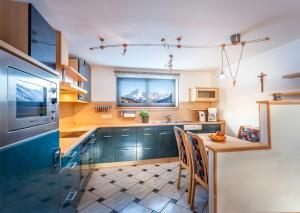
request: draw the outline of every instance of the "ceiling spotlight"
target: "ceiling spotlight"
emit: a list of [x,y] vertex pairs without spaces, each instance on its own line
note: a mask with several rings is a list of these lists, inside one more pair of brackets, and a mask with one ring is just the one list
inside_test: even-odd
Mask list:
[[230,39],[232,44],[235,45],[239,44],[241,41],[241,34],[237,34],[239,33],[231,35]]
[[127,50],[127,48],[128,44],[124,43],[123,45],[122,43],[123,49],[123,50],[121,54],[124,55],[126,54]]

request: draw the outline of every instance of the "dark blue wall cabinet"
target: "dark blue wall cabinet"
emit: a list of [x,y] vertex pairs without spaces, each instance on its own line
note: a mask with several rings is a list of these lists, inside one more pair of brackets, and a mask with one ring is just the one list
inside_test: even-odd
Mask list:
[[28,29],[29,33],[28,42],[28,54],[39,61],[45,64],[54,69],[55,69],[56,65],[56,32],[47,22],[37,10],[34,6],[30,4],[29,7],[29,18]]
[[42,212],[51,213],[59,212],[59,181],[58,179],[59,161],[56,154],[59,146],[59,134],[58,131],[33,139],[12,147],[0,150],[0,213],[15,213],[19,212],[38,213]]

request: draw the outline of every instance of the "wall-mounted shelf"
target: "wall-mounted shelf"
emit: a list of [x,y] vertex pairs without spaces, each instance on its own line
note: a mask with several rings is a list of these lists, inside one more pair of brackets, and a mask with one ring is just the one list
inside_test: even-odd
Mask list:
[[208,88],[197,87],[189,89],[189,98],[190,102],[218,102],[219,98],[219,89],[217,88]]
[[208,108],[190,108],[187,110],[194,111],[208,111]]
[[80,94],[86,94],[87,92],[87,91],[77,86],[67,82],[60,82],[60,91],[63,92],[71,93]]
[[87,82],[87,79],[76,70],[72,67],[70,66],[65,65],[61,66],[63,67],[63,76],[66,75],[71,76],[75,81],[82,82]]
[[287,79],[300,78],[300,72],[296,72],[298,73],[293,73],[285,75],[282,76],[283,79]]
[[295,91],[293,92],[289,92],[281,93],[282,96],[289,96],[300,95],[300,91]]
[[277,93],[273,93],[273,100],[276,101],[282,101],[282,97],[285,96],[300,96],[300,91],[295,91],[291,92]]

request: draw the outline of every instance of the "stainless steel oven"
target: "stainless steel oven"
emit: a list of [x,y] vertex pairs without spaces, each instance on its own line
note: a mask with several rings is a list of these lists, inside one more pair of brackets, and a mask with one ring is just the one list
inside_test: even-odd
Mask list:
[[2,50],[0,50],[0,89],[1,93],[0,98],[0,113],[2,117],[0,121],[1,128],[0,133],[1,140],[0,143],[0,147],[5,146],[54,129],[58,129],[58,98],[59,76],[55,71],[50,72],[42,67],[37,66],[19,58],[16,56]]
[[44,124],[56,121],[57,93],[57,84],[41,77],[10,66],[7,68],[8,74],[8,130],[12,131],[30,127]]

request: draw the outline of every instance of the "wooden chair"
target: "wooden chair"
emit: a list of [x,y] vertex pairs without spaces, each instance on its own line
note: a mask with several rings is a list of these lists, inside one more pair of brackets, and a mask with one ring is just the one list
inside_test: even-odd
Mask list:
[[188,170],[189,174],[188,194],[188,198],[187,199],[189,204],[191,193],[190,189],[191,183],[191,169],[190,165],[191,165],[190,161],[191,161],[188,149],[188,144],[185,132],[180,128],[176,127],[174,127],[174,131],[178,148],[179,158],[179,169],[177,182],[177,186],[178,190],[180,188],[181,178],[181,174],[183,169],[184,169]]
[[260,142],[260,132],[259,128],[251,126],[240,126],[238,133],[238,138],[244,140],[251,142]]
[[206,150],[203,141],[198,135],[188,132],[186,133],[187,137],[188,143],[189,148],[188,148],[191,161],[191,174],[192,180],[191,185],[191,189],[188,189],[191,191],[190,204],[191,209],[195,208],[194,207],[194,204],[196,185],[199,184],[205,189],[208,191],[208,158]]

